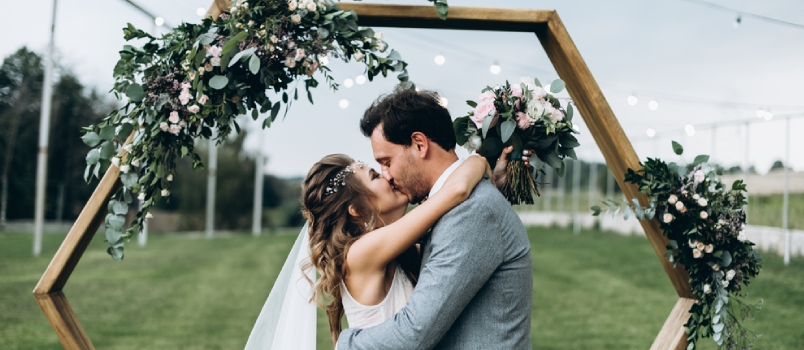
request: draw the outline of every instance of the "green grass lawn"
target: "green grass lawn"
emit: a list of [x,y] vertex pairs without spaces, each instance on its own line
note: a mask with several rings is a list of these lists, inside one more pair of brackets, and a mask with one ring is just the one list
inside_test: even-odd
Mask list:
[[[295,235],[264,236],[256,239],[246,235],[207,240],[200,237],[154,235],[146,249],[138,249],[135,242],[129,243],[124,263],[115,262],[106,255],[102,236],[95,237],[64,291],[97,349],[242,349]],[[603,232],[587,231],[577,236],[565,229],[531,228],[530,233],[534,262],[533,331],[534,349],[647,349],[676,301],[673,289],[647,241],[640,237],[625,237]],[[31,258],[31,235],[2,233],[0,239],[0,349],[61,349],[60,344],[31,294],[35,285],[64,236],[46,235],[42,258]],[[747,326],[764,336],[756,342],[760,349],[804,349],[804,259],[796,257],[788,267],[783,267],[780,256],[766,254],[764,271],[749,288],[750,300],[765,298],[763,309]],[[330,348],[325,319],[319,317],[319,349]],[[712,342],[706,339],[704,349],[714,349]]]

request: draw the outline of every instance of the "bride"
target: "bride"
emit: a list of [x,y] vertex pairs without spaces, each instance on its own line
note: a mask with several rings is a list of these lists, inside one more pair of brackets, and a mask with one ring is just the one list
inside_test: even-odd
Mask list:
[[[505,158],[512,148],[504,150],[493,177],[487,161],[481,156],[471,155],[448,177],[440,191],[406,214],[409,197],[397,190],[376,171],[363,163],[340,154],[326,156],[312,167],[302,185],[302,210],[308,222],[296,242],[249,337],[246,349],[315,349],[315,310],[312,301],[325,310],[328,317],[331,340],[335,344],[342,329],[341,319],[345,315],[350,328],[365,328],[380,324],[405,306],[415,285],[419,271],[420,259],[417,242],[439,218],[465,200],[485,174],[494,179],[498,186],[504,181]],[[316,271],[321,277],[315,282]]]

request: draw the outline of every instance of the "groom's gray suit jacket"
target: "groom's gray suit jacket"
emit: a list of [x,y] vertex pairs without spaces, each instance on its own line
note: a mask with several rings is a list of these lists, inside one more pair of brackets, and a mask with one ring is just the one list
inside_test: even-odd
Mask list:
[[394,316],[380,325],[365,329],[345,329],[340,336],[337,350],[428,349],[453,349],[460,350],[483,349],[531,349],[532,264],[529,241],[522,223],[508,202],[488,180],[483,180],[476,187],[468,199],[442,217],[435,225],[428,241],[423,248],[423,264],[418,283],[407,305]]

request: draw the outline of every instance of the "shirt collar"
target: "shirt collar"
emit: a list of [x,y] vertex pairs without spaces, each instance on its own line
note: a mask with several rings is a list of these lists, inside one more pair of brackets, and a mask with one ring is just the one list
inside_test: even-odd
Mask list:
[[466,160],[460,158],[456,161],[445,170],[437,180],[429,193],[428,198],[431,197],[441,189],[449,176],[453,173],[455,169],[463,163]]

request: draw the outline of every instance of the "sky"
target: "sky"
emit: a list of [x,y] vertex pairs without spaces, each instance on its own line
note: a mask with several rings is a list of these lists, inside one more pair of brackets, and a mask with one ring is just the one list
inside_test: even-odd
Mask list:
[[[775,160],[784,160],[788,131],[790,136],[789,164],[797,171],[804,171],[804,138],[799,137],[804,125],[804,28],[774,24],[743,15],[741,25],[733,26],[739,12],[720,11],[689,0],[561,0],[512,0],[506,1],[450,0],[450,6],[461,6],[556,9],[563,22],[640,157],[661,157],[669,161],[679,160],[670,147],[671,139],[685,145],[686,162],[698,154],[711,154],[712,160],[727,166],[742,165],[746,159],[761,172],[766,172]],[[411,79],[421,88],[436,90],[449,101],[448,108],[453,118],[464,116],[470,109],[464,101],[477,99],[483,87],[534,76],[546,83],[558,77],[534,34],[524,33],[374,28],[384,33],[384,40],[408,62]],[[374,164],[369,141],[360,133],[358,124],[364,110],[379,96],[392,90],[397,81],[394,75],[333,92],[322,85],[313,92],[314,105],[303,99],[294,104],[285,119],[264,130],[243,119],[250,132],[244,148],[252,155],[258,151],[267,156],[266,172],[284,177],[303,176],[315,161],[330,153],[343,153]],[[112,71],[124,42],[121,29],[129,22],[139,28],[164,32],[170,28],[153,26],[153,21],[122,0],[57,0],[55,41],[60,65],[71,68],[85,84],[106,93],[113,84]],[[3,5],[8,12],[25,15],[3,17],[0,31],[6,34],[0,44],[0,56],[5,57],[24,45],[44,53],[49,37],[53,0],[25,0]],[[735,9],[804,25],[804,2],[791,0],[710,0]],[[201,20],[195,11],[208,6],[213,0],[133,0],[151,13],[164,18],[168,25]],[[580,117],[574,118],[581,131],[578,155],[584,160],[605,161]],[[331,61],[330,66],[339,83],[364,73],[360,64]],[[363,3],[430,5],[426,0],[363,1]],[[769,121],[757,118],[757,109],[767,109],[775,116]],[[501,68],[500,74],[491,74],[489,67],[496,62]],[[433,62],[436,54],[446,57],[443,66]],[[684,131],[689,123],[696,131],[691,137]],[[626,102],[629,95],[637,96],[636,106]],[[654,111],[647,106],[652,99],[659,105]],[[339,108],[340,100],[348,100],[348,108]],[[654,138],[647,137],[647,129],[656,130]],[[784,115],[793,115],[788,125]],[[752,122],[746,132],[746,121]]]

